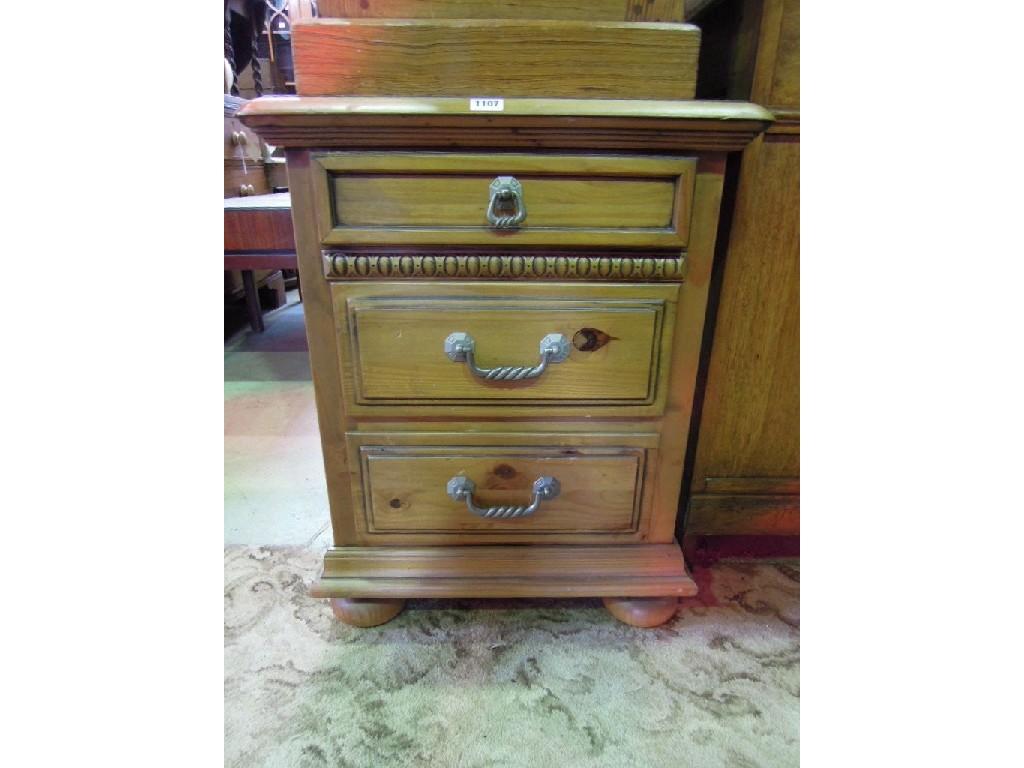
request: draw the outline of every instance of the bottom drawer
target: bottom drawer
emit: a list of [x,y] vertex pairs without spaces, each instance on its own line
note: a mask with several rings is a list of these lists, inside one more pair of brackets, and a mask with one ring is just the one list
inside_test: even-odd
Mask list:
[[498,540],[521,541],[561,534],[564,538],[618,535],[634,539],[642,527],[646,474],[655,435],[523,435],[403,434],[373,435],[354,433],[349,436],[351,450],[360,470],[360,482],[356,484],[357,510],[361,510],[366,533],[393,536],[407,534],[434,535],[446,541],[463,537],[475,541],[483,535]]

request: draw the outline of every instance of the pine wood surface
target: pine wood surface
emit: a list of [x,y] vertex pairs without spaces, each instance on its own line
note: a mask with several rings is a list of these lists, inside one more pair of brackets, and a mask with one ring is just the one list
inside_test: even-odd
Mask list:
[[[668,373],[674,332],[672,326],[679,287],[672,284],[620,284],[424,282],[333,283],[338,360],[349,412],[354,415],[414,418],[468,415],[502,418],[539,418],[539,406],[548,419],[561,415],[658,416],[664,409],[669,392]],[[470,374],[465,363],[452,362],[444,353],[444,339],[452,332],[468,332],[475,340],[479,366],[532,365],[539,361],[539,341],[548,334],[561,332],[572,344],[568,360],[550,365],[538,378],[517,382],[491,382]]]
[[249,101],[237,114],[244,124],[258,131],[264,140],[276,146],[356,149],[363,148],[470,148],[603,150],[615,153],[630,149],[644,152],[711,151],[739,151],[773,122],[772,112],[748,102],[621,99],[506,99],[502,114],[471,112],[468,98],[372,97],[312,97],[272,96]]
[[[371,245],[431,245],[574,246],[685,247],[688,234],[695,164],[693,158],[490,153],[352,153],[320,153],[315,158],[322,171],[318,185],[318,222],[324,244]],[[515,230],[495,230],[487,221],[491,182],[495,177],[512,175],[521,183],[527,219]]]
[[694,487],[697,493],[704,490],[705,477],[793,477],[799,475],[799,193],[798,189],[799,145],[766,142],[759,138],[746,153],[740,179],[739,193],[723,283],[702,418],[707,429],[701,429]]
[[304,96],[420,96],[693,99],[695,92],[700,29],[688,24],[560,20],[482,19],[319,19],[292,24],[292,46],[297,94]]
[[490,0],[320,0],[318,6],[320,18],[372,18],[493,19],[497,18],[522,19],[605,20],[681,22],[686,18],[683,0],[588,0],[504,0],[497,2]]
[[685,535],[799,535],[799,429],[799,4],[793,0],[767,0],[761,9],[757,51],[751,83],[752,98],[772,106],[780,120],[765,135],[754,140],[743,153],[711,347],[685,526]]
[[[357,401],[364,404],[383,401],[534,402],[567,401],[592,402],[653,402],[658,362],[656,355],[663,323],[664,303],[628,304],[602,300],[572,301],[571,286],[560,286],[567,298],[556,302],[524,299],[507,301],[436,298],[420,299],[424,294],[411,292],[406,301],[390,297],[378,301],[368,300],[349,303]],[[550,364],[539,377],[516,382],[485,380],[471,373],[465,363],[451,361],[444,353],[444,340],[452,332],[468,333],[474,339],[476,365],[486,368],[515,365],[535,365],[538,361],[540,339],[557,332],[584,348],[572,346],[568,359]],[[610,340],[595,349],[599,333]]]
[[700,363],[701,343],[707,309],[708,294],[718,232],[718,215],[722,200],[725,157],[719,154],[701,155],[696,184],[691,245],[688,256],[687,280],[681,285],[679,307],[676,313],[675,346],[671,360],[670,378],[672,393],[668,400],[661,428],[663,437],[659,467],[658,491],[653,502],[654,510],[667,510],[657,517],[651,531],[652,541],[663,541],[673,538],[676,520],[675,511],[678,507],[682,486],[683,470],[688,440],[687,436],[692,417],[698,367]]
[[[340,227],[468,227],[485,228],[489,178],[469,175],[415,175],[397,176],[361,174],[357,176],[337,175],[333,185],[336,224]],[[667,229],[672,223],[675,186],[672,182],[634,179],[611,181],[519,175],[515,178],[525,185],[524,199],[528,201],[528,220],[516,232],[508,233],[509,239],[523,231],[533,231],[538,228],[578,228],[603,229],[636,228]]]
[[[316,594],[333,597],[398,599],[421,596],[551,596],[656,597],[696,593],[673,537],[725,168],[724,147],[736,147],[771,121],[770,115],[749,105],[641,106],[662,116],[604,116],[593,105],[531,104],[529,110],[510,100],[511,114],[478,120],[452,101],[416,99],[408,115],[386,112],[405,101],[300,100],[265,110],[255,101],[243,121],[253,120],[293,142],[287,151],[295,230],[334,538]],[[677,282],[518,282],[497,280],[327,280],[320,225],[323,213],[324,151],[355,137],[339,156],[373,146],[403,153],[424,145],[402,138],[413,133],[442,143],[447,153],[474,154],[462,141],[487,126],[508,142],[482,146],[532,154],[534,130],[545,134],[561,152],[586,150],[586,144],[667,135],[675,144],[701,147],[674,157],[691,163],[685,272]],[[387,351],[403,335],[431,328],[439,302],[465,315],[462,307],[483,300],[492,307],[526,307],[539,331],[539,307],[545,304],[568,312],[618,310],[599,324],[620,323],[624,334],[648,336],[647,325],[629,325],[650,307],[660,307],[662,321],[638,367],[650,373],[654,395],[650,403],[601,406],[585,403],[544,406],[522,403],[364,405],[356,385],[357,366],[345,363],[364,342],[356,310],[361,306],[378,313],[375,351]],[[512,478],[530,477],[543,464],[557,464],[568,479],[563,510],[569,528],[547,529],[542,502],[532,531],[484,530],[464,533],[465,519],[447,517],[440,497],[423,495],[452,468],[483,478],[479,502],[488,505],[495,494],[511,503],[527,503]],[[536,362],[538,335],[528,351],[519,337],[531,337],[506,319],[501,343],[484,324],[477,340],[481,364],[492,364],[488,354],[529,353],[528,360],[496,360],[502,364]],[[401,498],[384,490],[405,488],[406,501],[420,510],[426,530],[380,532],[385,526],[406,525]],[[375,302],[387,299],[398,308],[412,299],[413,322],[395,327]],[[560,168],[547,175],[583,178],[596,175],[585,159],[574,175]],[[411,469],[373,476],[387,462],[406,462]],[[586,530],[581,521],[581,494],[592,494]],[[682,249],[645,250],[681,261]],[[618,338],[597,349],[611,362]],[[416,343],[398,355],[407,359],[430,345]],[[416,364],[403,377],[414,384],[424,378]],[[633,516],[622,531],[622,508],[630,502]],[[634,483],[629,502],[621,480],[628,475]],[[623,372],[624,392],[640,392]],[[583,320],[566,325],[576,335]],[[491,487],[501,477],[510,487]],[[629,148],[614,147],[618,158]],[[402,230],[384,223],[381,230]]]
[[343,398],[339,376],[338,346],[335,334],[333,301],[329,284],[323,277],[319,254],[320,245],[315,222],[313,184],[309,153],[301,150],[287,150],[286,155],[292,200],[292,214],[298,258],[299,273],[303,291],[303,307],[325,471],[333,537],[336,544],[354,544],[358,540],[353,508],[345,433],[350,427],[343,406]]
[[323,576],[309,589],[313,597],[387,598],[500,597],[622,597],[693,596],[698,588],[687,572],[678,544],[654,545],[576,546],[541,545],[521,546],[398,547],[335,547],[326,552]]
[[[515,533],[527,542],[531,533],[631,533],[637,529],[644,457],[643,450],[571,448],[564,452],[549,447],[532,449],[519,446],[466,447],[457,444],[417,449],[370,447],[364,449],[363,473],[369,522],[373,533],[434,532],[471,536],[475,533]],[[478,507],[530,504],[534,480],[542,476],[554,476],[562,488],[557,498],[542,501],[537,511],[530,516],[504,520],[489,520],[467,513],[466,504],[447,497],[446,484],[452,477],[463,475],[475,483],[474,502]]]
[[[446,420],[438,423],[388,421],[385,431],[376,431],[377,424],[367,423],[347,434],[352,513],[360,540],[369,545],[419,545],[490,544],[535,542],[575,544],[648,541],[658,513],[651,504],[657,485],[658,448],[661,438],[653,425],[600,423],[601,433],[590,422],[514,423],[499,421],[468,423]],[[481,499],[494,494],[508,497],[507,504],[527,499],[535,476],[529,474],[538,462],[569,469],[566,477],[579,478],[562,487],[564,504],[544,502],[532,521],[525,523],[492,522],[479,525],[465,508],[445,497],[443,485],[461,469],[479,486]],[[393,471],[395,485],[373,482],[369,465],[382,459],[400,463],[411,458],[423,459],[422,469],[414,469],[425,482],[414,487]],[[635,468],[627,493],[611,487],[609,479],[594,476],[595,467],[624,479],[627,465]],[[375,524],[375,509],[389,516],[388,522],[407,526],[399,531],[387,530]],[[573,517],[577,527],[569,529],[554,527],[544,510],[556,513],[555,523]],[[446,478],[437,473],[441,462],[453,470]],[[387,493],[399,483],[407,490],[401,494]],[[590,517],[600,518],[603,529],[590,524]],[[624,529],[614,530],[615,521],[628,521]],[[579,501],[590,495],[588,510]]]
[[791,110],[799,110],[800,81],[799,74],[799,0],[765,0],[762,13],[759,43],[750,98],[758,103]]

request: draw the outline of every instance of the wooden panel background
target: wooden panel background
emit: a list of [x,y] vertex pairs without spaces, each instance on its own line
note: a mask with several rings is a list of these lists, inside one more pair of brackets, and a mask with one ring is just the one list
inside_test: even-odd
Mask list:
[[799,110],[799,0],[766,0],[763,7],[761,22],[761,42],[758,50],[751,99],[772,109]]
[[733,223],[703,407],[695,488],[701,491],[706,477],[790,477],[799,475],[799,144],[768,142],[759,137],[744,156],[736,214]]
[[[768,105],[781,119],[765,135],[754,140],[742,155],[728,245],[721,263],[721,281],[700,416],[685,527],[687,544],[700,535],[799,535],[799,2],[795,0],[740,0],[732,5],[740,19],[737,36],[758,32],[757,51],[745,74],[741,66],[720,68],[750,85],[752,100]],[[745,42],[733,39],[734,56],[747,57]],[[737,96],[735,82],[722,85]]]

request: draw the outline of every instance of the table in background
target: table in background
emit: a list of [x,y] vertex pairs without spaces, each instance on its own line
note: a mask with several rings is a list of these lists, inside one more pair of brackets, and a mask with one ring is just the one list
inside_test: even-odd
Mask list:
[[255,332],[262,332],[264,328],[253,269],[298,269],[291,215],[291,200],[289,192],[224,198],[224,230],[225,270],[236,269],[241,270],[250,325]]

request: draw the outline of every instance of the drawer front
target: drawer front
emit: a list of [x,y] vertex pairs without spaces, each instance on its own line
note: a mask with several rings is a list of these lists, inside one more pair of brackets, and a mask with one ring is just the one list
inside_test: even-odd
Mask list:
[[544,155],[538,154],[333,153],[313,155],[318,172],[318,224],[323,244],[372,245],[524,245],[677,248],[686,246],[696,164],[693,158],[669,157]]
[[410,535],[472,540],[499,535],[510,541],[549,536],[635,538],[640,530],[649,453],[655,436],[534,435],[498,434],[467,439],[465,435],[446,433],[416,435],[349,433],[350,450],[361,471],[355,509],[361,510],[367,534],[386,536]]
[[529,415],[541,416],[543,407],[604,408],[643,407],[656,414],[663,407],[677,285],[624,286],[451,284],[333,285],[342,373],[354,406],[464,407],[531,407]]

